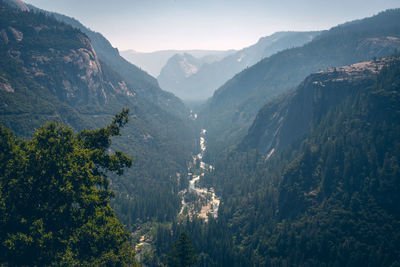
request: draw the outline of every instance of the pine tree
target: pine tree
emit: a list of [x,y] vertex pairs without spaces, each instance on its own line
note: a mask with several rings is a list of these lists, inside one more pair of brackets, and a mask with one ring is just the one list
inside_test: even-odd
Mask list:
[[167,258],[168,262],[167,266],[172,267],[186,267],[195,266],[198,261],[198,258],[189,238],[188,234],[184,231],[175,242],[172,247],[169,253]]

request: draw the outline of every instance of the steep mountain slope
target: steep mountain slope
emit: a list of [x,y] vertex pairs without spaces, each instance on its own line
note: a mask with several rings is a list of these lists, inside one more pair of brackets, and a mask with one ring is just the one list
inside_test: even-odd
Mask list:
[[[400,211],[399,207],[400,171],[400,56],[358,64],[311,75],[292,93],[287,96],[287,101],[279,100],[281,104],[260,113],[257,122],[272,126],[276,122],[274,115],[282,119],[281,128],[273,126],[278,131],[274,140],[284,140],[287,128],[296,135],[290,147],[281,143],[277,152],[268,158],[249,147],[246,152],[234,151],[216,161],[214,172],[208,174],[203,182],[215,188],[222,197],[218,219],[205,224],[196,221],[175,231],[188,231],[195,239],[194,245],[197,251],[202,254],[202,264],[208,266],[397,266],[400,262]],[[294,113],[298,113],[301,124],[292,119]]]
[[[175,174],[185,169],[193,146],[194,135],[189,125],[183,120],[173,116],[140,94],[127,82],[109,66],[99,59],[88,37],[79,30],[60,22],[43,13],[23,12],[0,5],[0,123],[14,131],[19,136],[27,137],[44,122],[52,120],[64,123],[78,130],[103,126],[112,119],[113,115],[120,112],[122,108],[129,108],[131,112],[131,121],[124,130],[123,137],[117,140],[113,148],[122,150],[135,159],[133,167],[121,178],[113,180],[113,189],[117,190],[117,197],[113,204],[120,219],[126,224],[132,223],[144,218],[149,219],[164,220],[175,216],[180,206],[180,200],[177,194],[179,187]],[[134,211],[124,212],[128,209]]]
[[134,88],[137,93],[149,101],[164,109],[166,111],[176,116],[184,118],[188,113],[183,103],[176,97],[170,93],[161,90],[156,79],[121,57],[117,49],[112,47],[109,41],[100,34],[89,29],[76,20],[65,15],[44,11],[29,5],[29,7],[37,12],[44,12],[53,16],[58,20],[70,25],[73,27],[78,29],[87,35],[91,41],[96,52],[100,60],[104,62],[120,74],[122,78]]
[[235,52],[234,50],[221,51],[207,50],[166,50],[144,53],[146,52],[139,52],[132,50],[119,51],[121,55],[128,61],[144,70],[154,77],[159,76],[161,70],[165,65],[170,58],[177,54],[189,54],[208,63],[210,63],[221,59]]
[[300,46],[312,40],[320,32],[279,32],[269,36],[261,38],[256,44],[241,50],[218,61],[209,64],[205,64],[195,73],[187,77],[178,83],[175,83],[173,77],[163,76],[159,75],[158,79],[161,87],[168,91],[175,92],[179,92],[182,99],[191,101],[196,100],[204,100],[212,96],[214,91],[237,73],[250,66],[256,63],[262,59],[275,53],[290,48]]
[[199,116],[204,122],[204,127],[208,129],[210,142],[220,147],[215,146],[216,152],[240,139],[246,132],[260,108],[274,97],[291,89],[308,75],[321,69],[350,64],[392,54],[395,50],[400,48],[400,9],[384,11],[373,17],[341,25],[321,34],[311,42],[302,47],[290,49],[276,54],[259,62],[255,65],[238,74],[216,91]]
[[310,127],[318,123],[321,117],[325,116],[327,111],[340,103],[350,95],[354,94],[354,89],[365,87],[369,84],[374,83],[377,75],[383,67],[389,65],[389,59],[377,59],[371,62],[363,62],[348,66],[336,68],[310,75],[294,91],[275,100],[265,106],[260,110],[255,119],[246,136],[239,145],[239,149],[256,149],[261,152],[270,156],[275,152],[279,151],[305,137],[308,132]]

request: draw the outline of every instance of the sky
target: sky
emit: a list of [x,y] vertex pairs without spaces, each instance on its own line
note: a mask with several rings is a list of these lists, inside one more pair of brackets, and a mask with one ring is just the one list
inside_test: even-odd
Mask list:
[[239,49],[256,43],[258,39],[278,31],[296,31],[323,30],[348,21],[374,15],[386,9],[400,7],[400,0],[26,0],[25,2],[46,10],[53,11],[73,17],[91,29],[101,33],[116,47],[120,50],[126,50],[131,49],[142,52],[172,49],[183,50],[195,49],[218,50]]

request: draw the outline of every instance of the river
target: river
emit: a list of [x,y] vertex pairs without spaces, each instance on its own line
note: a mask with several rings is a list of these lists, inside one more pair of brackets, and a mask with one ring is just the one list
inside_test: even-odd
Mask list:
[[202,129],[200,133],[200,153],[193,156],[193,160],[188,170],[187,178],[189,182],[188,188],[180,192],[182,199],[182,207],[180,213],[182,215],[189,215],[190,217],[197,216],[206,220],[207,222],[209,214],[215,218],[218,214],[218,209],[220,204],[220,200],[215,193],[214,188],[203,188],[199,187],[199,180],[208,172],[213,171],[213,166],[205,163],[203,160],[204,154],[206,150],[206,130]]

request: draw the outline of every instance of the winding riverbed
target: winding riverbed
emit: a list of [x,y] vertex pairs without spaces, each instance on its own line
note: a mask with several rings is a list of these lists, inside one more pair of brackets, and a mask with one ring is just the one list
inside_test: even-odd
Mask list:
[[[218,209],[220,204],[220,200],[215,193],[213,188],[202,188],[198,186],[198,182],[205,173],[213,170],[213,166],[207,164],[203,161],[203,157],[206,150],[206,135],[207,131],[203,128],[200,133],[200,153],[194,156],[193,157],[193,161],[191,165],[194,168],[189,168],[189,173],[188,171],[187,177],[189,180],[189,184],[188,188],[180,192],[182,199],[182,206],[180,214],[187,214],[191,217],[195,215],[208,221],[208,214],[216,218],[218,214]],[[197,196],[196,200],[193,200],[193,197],[188,199],[191,201],[186,201],[184,198],[193,193]],[[197,168],[194,166],[200,166]]]

